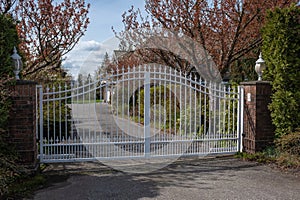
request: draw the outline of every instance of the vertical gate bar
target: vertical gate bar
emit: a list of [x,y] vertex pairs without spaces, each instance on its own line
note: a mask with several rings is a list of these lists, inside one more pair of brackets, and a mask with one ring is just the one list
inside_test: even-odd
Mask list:
[[174,80],[175,78],[174,87],[174,97],[175,95],[174,100],[174,134],[176,138],[177,136],[177,126],[176,128],[177,122],[177,75],[178,75],[175,69],[173,71],[174,73],[173,74],[175,75]]
[[[75,89],[75,85],[76,83],[71,82],[71,99],[70,106],[72,110],[73,108],[73,101],[75,101],[75,99],[74,99],[76,94],[75,91],[76,93]],[[74,119],[72,116],[71,121],[71,132],[68,138],[69,140],[72,139],[73,139],[73,127]],[[73,148],[72,146],[72,148],[70,147],[72,150]]]
[[[116,81],[116,93],[117,91],[116,96],[116,119],[119,120],[119,89],[118,91],[119,83],[119,78],[118,80],[119,74],[119,68],[117,68]],[[119,139],[119,129],[120,128],[116,127],[117,131],[116,129],[117,135],[116,133],[117,137],[116,135],[117,138],[116,139],[118,143]]]
[[53,108],[53,133],[54,131],[53,137],[54,143],[55,145],[56,135],[56,128],[55,130],[56,126],[56,122],[55,124],[56,118],[56,112],[55,105],[55,101],[54,99],[56,98],[56,94],[55,93],[56,89],[54,85],[53,84],[52,93],[53,97],[51,98],[53,98],[52,102]]
[[[158,73],[157,75],[158,70],[158,66],[156,65],[154,65],[153,68],[153,85],[154,89],[153,100],[154,104],[153,102],[153,125],[154,123],[153,130],[153,136],[152,141],[154,141],[153,146],[153,154],[156,154],[157,152],[157,146],[158,148],[157,139],[157,122],[156,124],[157,118],[157,112],[158,106],[156,97],[157,91],[157,79]],[[150,145],[150,150],[151,148],[151,143]]]
[[135,93],[136,87],[135,89],[136,85],[135,86],[136,78],[136,68],[134,65],[133,70],[133,84],[132,93],[133,97],[132,104],[132,113],[133,121],[134,123],[136,119],[135,118],[135,101],[136,103],[135,97]]
[[[48,86],[47,89],[47,137],[48,135],[47,139],[47,143],[49,144],[53,143],[51,142],[52,138],[51,136],[50,138],[50,102],[49,98],[50,99],[49,95],[50,91],[50,86]],[[51,155],[51,152],[52,146],[47,145],[49,146],[47,146],[48,152],[48,154]]]
[[167,72],[166,71],[166,67],[164,66],[163,78],[164,80],[164,97],[163,101],[164,109],[164,122],[163,127],[164,131],[162,132],[164,132],[163,136],[163,140],[166,140],[166,124],[167,120],[166,105],[166,87],[167,83],[166,81],[167,77],[166,76]]
[[[202,84],[202,80],[200,76],[200,81],[199,90],[200,88],[199,93],[199,136],[200,134],[202,140],[203,136],[203,135],[201,131],[202,127],[202,86],[203,88]],[[199,137],[198,139],[200,139]]]
[[221,132],[220,134],[221,130],[221,113],[222,115],[221,110],[221,102],[222,88],[220,83],[218,86],[218,138],[221,138]]
[[[159,95],[158,97],[159,105],[162,105],[161,102],[162,84],[161,83],[161,66],[159,66]],[[161,140],[161,106],[159,106],[159,123],[158,121],[159,125],[158,123],[159,135],[159,140]]]
[[62,139],[61,135],[62,129],[62,122],[61,124],[62,121],[61,115],[62,116],[61,106],[62,108],[61,103],[61,85],[59,82],[59,138],[60,136],[59,140],[61,141]]
[[[63,87],[64,87],[63,99],[64,97],[64,110],[65,114],[64,118],[65,122],[64,124],[65,128],[65,136],[63,136],[63,142],[62,142],[64,145],[63,150],[63,154],[66,154],[71,153],[67,151],[67,138],[68,124],[67,126],[68,121],[67,112],[68,114],[67,110],[68,104],[67,105],[68,101],[67,103],[68,96],[67,92],[68,88],[66,81]],[[65,158],[66,159],[68,159],[67,154]]]
[[[106,110],[105,106],[104,109],[100,109],[104,112],[101,113],[101,117],[104,122],[103,125],[103,129],[101,126],[101,128],[103,131],[101,137],[102,135],[102,140],[105,141],[109,141],[105,135],[107,131],[106,132],[107,126],[106,128],[107,121],[106,123],[107,118],[106,113],[105,115]],[[106,102],[107,94],[107,87],[106,89],[107,81],[107,71],[103,77],[103,84],[102,88],[103,86],[102,92],[103,90],[103,101],[106,105],[107,101]],[[109,144],[104,144],[102,150],[103,148],[103,155],[104,157],[108,157],[107,149]],[[123,105],[123,102],[122,103]]]
[[39,115],[40,119],[39,117],[40,122],[39,120],[40,130],[40,162],[42,163],[44,159],[44,155],[43,153],[44,149],[43,140],[44,140],[43,135],[43,90],[42,86],[38,86],[39,90]]
[[[171,112],[172,108],[171,103],[172,105],[172,95],[171,86],[172,88],[171,82],[168,83],[169,91],[169,101],[166,102],[170,102],[169,103],[168,107],[169,106],[168,110],[169,108],[168,116],[169,114],[169,134],[171,134],[172,130],[171,131],[172,127],[171,120],[172,119],[171,114],[172,114]],[[171,73],[172,71],[169,67],[169,70],[167,80],[171,81],[171,77],[172,75]]]
[[208,111],[208,115],[209,125],[208,130],[209,128],[209,133],[208,137],[209,139],[208,148],[209,146],[208,151],[210,152],[212,141],[211,143],[212,135],[212,111],[213,101],[212,99],[214,94],[213,95],[213,91],[214,93],[213,88],[211,80],[209,83],[209,100],[208,105],[209,103]]
[[[96,95],[97,91],[97,82],[98,84],[97,78],[99,77],[95,76],[95,79],[93,85],[93,94],[94,102],[93,111],[95,116],[94,123],[94,128],[93,135],[95,143],[97,143],[96,131],[97,123],[96,124],[97,118],[96,107],[97,103],[97,99]],[[95,150],[96,146],[95,145],[94,151],[95,151],[93,155],[96,155],[94,154],[98,152],[96,151]]]
[[[92,77],[88,76],[88,109],[89,107],[88,111],[89,109],[88,115],[88,119],[91,119],[91,115],[90,117],[91,113],[91,78]],[[91,128],[90,125],[88,129],[89,134],[88,135],[90,141],[91,138]],[[90,146],[89,147],[90,149]]]
[[[130,69],[128,65],[127,73],[128,75],[127,74],[128,79],[127,84],[128,84],[127,89],[127,114],[128,121],[130,121],[130,95],[131,83],[130,79],[131,79]],[[130,126],[128,123],[128,134],[130,135],[133,133],[130,133]],[[131,142],[131,139],[128,135],[128,138]]]
[[[124,120],[124,105],[125,103],[124,94],[125,96],[124,91],[124,86],[125,88],[124,83],[125,80],[124,79],[125,74],[124,76],[125,70],[124,65],[122,68],[122,93],[121,91],[122,97],[122,112],[121,116]],[[122,138],[121,136],[123,142],[124,138],[124,131],[122,131]]]
[[240,149],[240,108],[241,110],[240,106],[241,108],[240,102],[241,98],[240,97],[241,91],[240,86],[238,86],[238,90],[237,99],[238,103],[237,108],[237,128],[236,126],[237,130],[237,150],[239,153]]
[[236,93],[237,91],[236,92],[236,87],[234,87],[233,90],[233,95],[232,93],[233,99],[233,104],[232,108],[233,110],[232,114],[233,112],[232,121],[232,126],[233,132],[232,137],[236,136],[234,134],[236,128],[235,125],[235,119],[236,121],[235,117],[239,118],[238,117],[237,115],[236,117],[236,111],[235,107],[237,106],[235,106],[238,96]]
[[[101,126],[101,130],[103,131],[101,135],[102,138],[101,139],[105,141],[107,141],[104,135],[107,131],[107,121],[106,123],[107,117],[105,113],[107,108],[104,104],[104,109],[100,109],[100,117],[102,121],[103,119],[103,124]],[[107,101],[107,85],[108,81],[107,78],[108,74],[106,71],[105,74],[103,76],[103,82],[102,89],[103,101],[106,105]],[[102,146],[103,151],[103,155],[104,157],[108,157],[107,150],[107,144],[106,144]],[[102,114],[101,112],[102,110]]]
[[[84,116],[81,116],[77,118],[79,124],[81,120],[86,120],[84,119],[83,119],[85,114],[84,110],[83,106],[84,108],[85,96],[85,84],[84,81],[80,87],[82,88],[82,91],[80,95],[81,95],[80,107],[79,107],[81,111],[79,112],[84,114],[82,115]],[[81,131],[80,129],[81,134],[77,135],[78,136],[77,139],[77,151],[75,152],[79,152],[80,156],[80,159],[84,158],[83,157],[83,151],[81,151],[81,144],[80,144],[82,140],[82,138],[85,138],[85,132],[86,132],[83,128]]]
[[49,97],[49,93],[50,89],[48,85],[46,89],[47,96],[46,94],[47,104],[47,140],[49,143],[50,139],[50,124],[49,126],[50,113],[49,109],[50,109]]
[[[73,109],[75,105],[74,104],[75,101],[78,100],[78,90],[77,85],[78,87],[78,82],[74,82],[76,83],[71,83],[72,98],[71,101],[71,109]],[[69,137],[69,142],[73,143],[72,144],[72,146],[70,148],[73,154],[75,153],[74,139],[75,141],[74,132],[75,120],[78,120],[72,117],[71,120],[72,120],[71,123],[71,133]]]
[[[74,134],[75,124],[79,123],[78,122],[78,118],[77,116],[74,120],[73,118],[72,125],[72,131],[71,140],[72,140],[71,142],[75,144],[73,145],[72,146],[72,151],[75,155],[77,151],[77,143],[76,145],[77,139],[77,133],[76,135]],[[72,100],[72,109],[74,108],[75,104],[76,101],[77,106],[76,104],[77,108],[78,106],[77,110],[78,109],[80,108],[78,107],[79,101],[80,90],[79,85],[79,80],[78,82],[77,80],[76,85],[74,85],[74,91],[76,91],[76,95],[74,101],[75,101],[74,103]]]
[[[208,115],[209,113],[209,138],[211,139],[212,123],[212,113],[213,99],[212,101],[213,95],[213,91],[214,93],[212,83],[210,80],[209,85],[209,108],[208,113],[209,111]],[[211,144],[210,141],[209,144]]]
[[[61,108],[62,110],[61,101],[61,91],[62,93],[61,88],[61,84],[60,82],[58,87],[59,89],[59,143],[62,143],[62,139],[61,135],[62,129],[62,122],[61,124],[62,120],[62,113]],[[62,148],[61,146],[57,147],[59,148],[59,154],[62,154]]]
[[[183,77],[183,73],[181,69],[180,68],[179,76],[180,80],[179,81],[179,99],[180,105],[179,112],[180,118],[179,125],[179,129],[180,139],[184,138],[182,137],[183,133],[182,129],[183,111],[182,93]],[[177,146],[176,143],[175,145]]]
[[145,89],[144,96],[144,140],[145,144],[144,145],[144,149],[145,157],[151,156],[150,155],[150,72],[146,71],[145,74],[144,85]]
[[[167,137],[168,133],[167,132],[167,123],[168,115],[167,108],[168,110],[167,105],[168,107],[167,102],[167,87],[168,81],[167,83],[168,77],[168,73],[167,68],[168,67],[164,66],[164,101],[163,99],[164,103],[164,118],[165,116],[164,123],[164,140],[169,140],[169,137]],[[169,150],[168,148],[166,153],[168,154],[172,153]],[[162,153],[163,155],[163,152]]]
[[202,114],[202,102],[201,97],[202,99],[202,92],[201,94],[202,88],[202,81],[200,77],[199,80],[200,82],[198,84],[199,90],[197,94],[199,95],[199,111],[198,109],[199,114],[199,118],[197,122],[199,129],[197,132],[197,136],[196,139],[200,139],[200,137],[202,134],[201,135],[202,124],[202,120],[201,122],[202,118],[201,116]]
[[191,99],[192,93],[192,82],[191,84],[192,80],[191,76],[190,74],[189,81],[189,101],[190,111],[189,116],[190,114],[189,123],[190,127],[189,128],[189,134],[188,139],[190,139],[190,135],[192,132],[192,97]]
[[36,112],[36,138],[38,141],[39,137],[39,94],[38,96],[39,92],[39,85],[36,86],[36,92],[35,90],[36,94],[36,98],[35,96],[36,104],[36,110],[35,108]]
[[242,152],[242,139],[243,125],[243,121],[244,103],[244,87],[243,89],[240,85],[238,88],[238,113],[237,127],[238,133],[237,131],[238,145],[238,152]]
[[[82,121],[83,121],[87,120],[85,118],[89,116],[86,116],[85,108],[84,108],[86,104],[85,101],[86,103],[86,90],[89,89],[85,87],[87,87],[87,83],[84,81],[82,86],[81,86],[83,89],[82,95],[81,110],[82,110],[81,113],[83,113],[82,119],[83,117]],[[83,129],[82,130],[82,135],[78,137],[80,138],[78,143],[79,147],[79,152],[80,150],[81,154],[80,158],[84,158],[84,153],[82,149],[82,145],[84,145],[80,143],[83,143],[86,139],[86,134],[87,130]],[[81,120],[79,118],[78,122],[79,124]]]
[[[232,133],[231,138],[236,138],[237,134],[236,123],[237,117],[238,119],[237,111],[237,107],[236,103],[238,103],[237,100],[238,96],[237,91],[237,87],[233,87],[235,88],[231,88],[233,89],[232,98],[232,114],[233,112],[232,119]],[[234,142],[236,141],[230,140],[233,144],[232,146],[236,148],[237,150],[237,144],[236,142],[234,146]]]
[[[169,78],[170,84],[170,89],[169,87],[170,93],[170,97],[173,95],[174,102],[175,108],[174,106],[174,110],[172,110],[172,98],[170,98],[170,117],[170,122],[172,122],[172,113],[175,117],[174,123],[174,128],[172,127],[172,123],[170,123],[170,134],[174,135],[176,138],[176,92],[173,91],[175,91],[176,83],[176,73],[174,69],[172,68],[170,68],[170,80]],[[171,154],[175,154],[173,153],[177,151],[173,148],[171,148],[172,150]],[[175,82],[172,83],[172,78]],[[174,86],[174,90],[173,88]]]
[[[91,119],[90,114],[90,83],[91,78],[88,75],[87,80],[88,78],[86,86],[87,87],[85,93],[86,97],[86,101],[84,101],[83,109],[89,110],[88,111],[86,118]],[[82,151],[86,152],[85,153],[85,157],[83,158],[88,158],[90,154],[89,153],[89,152],[91,148],[91,138],[90,131],[91,127],[89,125],[87,132],[88,132],[88,136],[83,139],[83,143],[88,143],[87,145],[83,144],[82,145]]]
[[[158,73],[158,65],[154,65],[153,68],[153,72],[152,70],[153,76],[153,91],[154,89],[153,98],[153,110],[149,112],[153,112],[153,135],[151,143],[152,141],[153,143],[153,155],[157,154],[158,145],[160,145],[157,142],[157,135],[158,131],[157,124],[157,118],[159,114],[159,112],[157,115],[157,111],[159,103],[157,101],[157,90],[159,87],[158,83],[157,85],[158,79],[157,81]],[[150,147],[151,149],[151,145],[150,143]]]
[[213,134],[215,140],[216,138],[216,106],[217,90],[216,83],[214,83],[213,90],[214,90],[213,95],[213,132],[214,132]]
[[[67,145],[66,149],[69,155],[73,154],[72,153],[70,143],[71,143],[70,140],[70,136],[72,133],[72,126],[73,120],[71,116],[70,119],[70,130],[67,130],[66,133],[66,142],[68,146]],[[72,102],[73,98],[72,100],[74,94],[73,91],[73,84],[75,83],[71,82],[70,87],[70,96],[71,94],[69,102],[72,109]],[[66,118],[67,122],[66,127],[68,127],[68,117],[67,120]],[[67,115],[67,106],[66,108],[66,117]],[[66,104],[68,100],[66,98]],[[68,133],[68,132],[70,132],[69,136]],[[66,94],[67,96],[67,93]]]
[[[194,84],[193,88],[194,92],[194,131],[193,138],[194,140],[197,134],[197,88],[196,90],[197,86],[197,80],[195,75],[194,80]],[[192,153],[194,153],[193,151]]]
[[230,110],[231,98],[230,100],[231,89],[229,85],[228,90],[228,109],[227,107],[228,111],[228,115],[227,120],[228,118],[227,124],[228,134],[230,134]]
[[[223,87],[223,92],[222,90],[224,98],[223,99],[223,114],[222,118],[223,126],[222,124],[223,131],[222,131],[224,136],[225,132],[226,134],[226,97],[227,99],[226,94],[226,86]],[[223,138],[223,136],[221,137]]]
[[184,87],[184,138],[186,141],[187,137],[187,99],[186,101],[187,93],[187,78],[185,73],[184,82],[185,80]]
[[219,138],[223,137],[222,136],[221,131],[221,125],[222,127],[221,122],[223,113],[222,112],[222,104],[223,94],[222,92],[223,86],[220,82],[219,87],[219,91],[218,89],[219,93],[218,98],[219,98],[218,103],[219,103],[219,107],[218,110],[219,108],[218,121],[219,125],[218,126]]
[[[207,112],[208,112],[209,112],[209,108],[210,104],[209,105],[210,95],[210,88],[208,88],[208,85],[206,80],[205,83],[205,90],[207,90],[207,93],[205,94],[204,103],[204,121],[205,119],[204,123],[204,127],[205,139],[206,139],[205,143],[206,143],[205,147],[206,147],[205,151],[208,152],[209,150],[209,139],[208,141],[209,135],[209,114],[207,117]],[[208,111],[207,111],[207,109],[208,107]],[[208,124],[208,128],[207,126]]]
[[227,119],[227,129],[228,133],[226,134],[226,138],[228,138],[231,133],[230,121],[231,117],[230,119],[231,113],[231,89],[230,84],[227,89],[227,96],[228,94],[227,99],[228,99],[227,102],[228,100],[227,105],[227,110],[228,114]]
[[138,101],[138,123],[141,124],[141,101],[140,103],[141,99],[140,93],[141,91],[141,87],[140,89],[141,85],[141,66],[139,66],[138,69],[138,94],[139,94],[138,98],[139,96]]
[[204,96],[203,94],[204,98],[204,105],[203,103],[204,107],[204,121],[203,119],[204,123],[204,129],[203,131],[205,136],[207,134],[207,130],[206,132],[207,126],[207,99],[208,93],[206,92],[207,90],[207,81],[204,81]]
[[65,103],[64,101],[65,105],[65,112],[64,110],[65,114],[65,140],[67,140],[68,124],[68,117],[67,113],[68,114],[67,110],[68,104],[67,106],[68,101],[67,103],[68,98],[67,89],[67,83],[65,83],[64,90],[65,92],[64,93]]

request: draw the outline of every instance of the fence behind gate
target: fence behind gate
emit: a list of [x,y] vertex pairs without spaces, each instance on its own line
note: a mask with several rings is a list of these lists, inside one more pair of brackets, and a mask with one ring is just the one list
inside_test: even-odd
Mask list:
[[113,74],[103,74],[94,81],[90,80],[85,84],[73,83],[66,83],[43,87],[39,85],[37,94],[39,99],[37,107],[38,112],[37,119],[39,123],[38,132],[40,151],[39,157],[41,162],[55,162],[88,161],[97,159],[142,158],[188,155],[200,155],[230,153],[234,153],[241,150],[241,141],[243,98],[243,90],[239,87],[235,88],[221,84],[215,84],[185,76],[182,72],[163,66],[139,66],[141,67],[125,68]]

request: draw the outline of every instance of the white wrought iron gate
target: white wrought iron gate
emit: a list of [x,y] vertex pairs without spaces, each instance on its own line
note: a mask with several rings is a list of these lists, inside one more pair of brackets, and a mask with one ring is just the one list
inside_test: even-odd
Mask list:
[[161,66],[142,66],[123,69],[112,74],[104,74],[93,81],[89,79],[86,84],[74,83],[73,82],[43,87],[39,85],[37,95],[39,99],[37,118],[38,122],[37,132],[39,140],[40,153],[39,154],[40,162],[61,162],[84,161],[119,158],[144,158],[189,155],[199,155],[233,153],[241,150],[241,139],[243,104],[243,92],[241,87],[234,88],[221,84],[215,84],[187,77],[174,69]]

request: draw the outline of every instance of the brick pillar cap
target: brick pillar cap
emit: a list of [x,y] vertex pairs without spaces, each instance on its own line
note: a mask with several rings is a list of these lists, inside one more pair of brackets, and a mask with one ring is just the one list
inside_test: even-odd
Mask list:
[[269,81],[251,81],[247,82],[241,82],[240,85],[269,85],[272,83]]
[[26,80],[17,80],[16,83],[16,85],[37,85],[38,83],[34,81]]

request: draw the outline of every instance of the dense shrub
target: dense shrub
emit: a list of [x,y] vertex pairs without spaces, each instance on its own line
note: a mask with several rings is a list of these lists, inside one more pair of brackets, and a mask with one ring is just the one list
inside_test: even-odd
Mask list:
[[0,150],[0,196],[7,193],[9,184],[14,181],[17,177],[21,175],[20,168],[13,162],[17,159],[17,155],[14,152],[13,148],[6,143],[5,137],[7,133],[6,126],[7,128],[7,122],[10,106],[9,95],[9,91],[6,86],[11,82],[13,75],[13,70],[11,64],[11,60],[10,55],[12,54],[13,48],[18,42],[18,38],[14,23],[12,19],[8,16],[0,14],[0,71]]
[[299,127],[296,131],[289,134],[283,136],[275,142],[278,148],[281,152],[283,152],[287,153],[291,155],[295,155],[300,157],[300,129]]
[[[176,104],[174,108],[174,101],[175,97],[173,93],[168,86],[164,86],[160,85],[161,86],[152,86],[150,89],[150,112],[151,116],[150,117],[150,121],[153,122],[156,120],[156,126],[160,123],[160,127],[155,128],[168,130],[169,133],[175,133],[175,127],[178,128],[177,120],[180,118],[180,104],[176,98]],[[133,102],[129,105],[132,115],[138,117],[134,120],[140,119],[143,124],[144,118],[144,89],[136,91],[136,97],[135,102]],[[159,117],[162,122],[157,121]],[[154,114],[157,117],[154,120]],[[174,110],[175,108],[176,106],[176,110]],[[160,113],[159,111],[160,108]]]
[[277,159],[277,163],[282,167],[287,168],[300,168],[300,128],[297,128],[294,132],[287,134],[276,140],[276,144],[277,148],[280,152],[280,154]]
[[300,56],[300,8],[294,5],[289,8],[277,9],[268,13],[266,25],[263,30],[263,47],[262,47],[264,58],[268,66],[264,74],[264,78],[271,81],[273,90],[272,101],[269,107],[271,111],[271,117],[276,129],[276,136],[279,137],[288,133],[293,132],[296,128],[300,126]]

